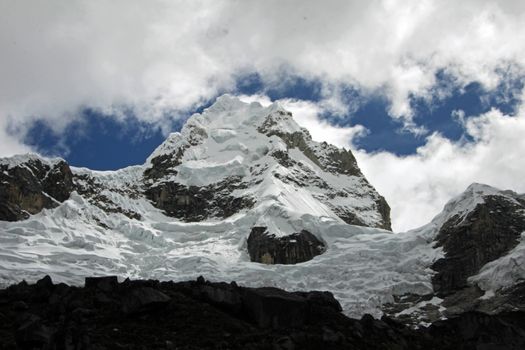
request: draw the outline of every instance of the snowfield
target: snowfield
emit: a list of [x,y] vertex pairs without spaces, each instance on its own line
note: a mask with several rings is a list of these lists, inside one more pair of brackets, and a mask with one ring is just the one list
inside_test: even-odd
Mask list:
[[[245,247],[248,234],[258,218],[248,213],[217,222],[185,223],[163,215],[146,200],[138,200],[131,206],[143,208],[150,215],[142,221],[127,218],[123,215],[108,215],[75,193],[57,208],[43,211],[27,220],[16,222],[0,222],[0,287],[23,280],[33,282],[48,273],[55,281],[82,285],[85,275],[117,275],[122,278],[144,278],[181,281],[195,279],[200,275],[212,281],[235,281],[244,286],[274,286],[290,290],[327,290],[332,292],[341,303],[347,315],[358,317],[366,313],[381,315],[380,305],[392,300],[392,294],[415,293],[424,294],[432,292],[430,280],[432,272],[428,267],[441,253],[428,245],[434,232],[428,228],[397,234],[382,230],[343,224],[330,218],[319,218],[309,215],[299,218],[301,226],[315,232],[327,245],[327,251],[310,261],[295,265],[267,265],[250,262]],[[103,229],[97,222],[104,222],[110,229]],[[295,225],[293,221],[285,224]]]

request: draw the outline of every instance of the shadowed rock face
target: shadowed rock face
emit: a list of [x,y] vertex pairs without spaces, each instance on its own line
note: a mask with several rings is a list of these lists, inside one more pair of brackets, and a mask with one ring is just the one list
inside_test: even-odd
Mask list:
[[502,196],[488,195],[484,197],[484,203],[478,204],[475,209],[462,220],[457,216],[452,217],[441,228],[436,238],[438,246],[443,246],[445,257],[435,262],[432,267],[437,273],[432,280],[435,291],[441,295],[447,295],[467,286],[467,278],[476,274],[483,265],[504,255],[518,244],[521,233],[525,231],[525,217],[524,213],[525,205],[520,201],[511,201]]
[[306,230],[283,237],[277,237],[268,233],[266,227],[253,227],[247,242],[249,253],[251,261],[267,264],[294,264],[310,260],[316,256],[322,254],[325,250],[325,245],[312,234]]
[[0,220],[15,221],[28,218],[30,214],[35,214],[46,208],[52,208],[57,206],[58,202],[62,202],[68,199],[73,189],[73,176],[67,163],[63,161],[59,161],[51,166],[37,159],[32,159],[20,165],[12,167],[5,165],[0,165]]

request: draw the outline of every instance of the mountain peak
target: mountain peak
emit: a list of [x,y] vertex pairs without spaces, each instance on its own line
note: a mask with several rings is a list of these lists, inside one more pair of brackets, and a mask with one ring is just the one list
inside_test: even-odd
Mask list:
[[[228,213],[251,209],[257,211],[267,226],[278,227],[267,223],[281,220],[276,217],[268,218],[269,213],[280,213],[288,218],[293,217],[298,219],[303,215],[321,216],[360,225],[386,228],[390,228],[389,209],[385,201],[366,180],[360,171],[351,152],[327,144],[314,142],[306,129],[300,127],[293,118],[292,114],[276,103],[264,108],[260,103],[246,103],[231,95],[224,95],[202,113],[191,116],[179,133],[174,133],[149,157],[145,173],[150,189],[149,198],[161,208],[178,212],[178,209],[159,197],[161,192],[174,183],[184,187],[197,186],[217,194],[224,190],[223,198],[245,198],[246,207],[231,208]],[[284,229],[285,225],[281,225],[280,233],[274,230],[273,234],[292,234],[296,228]],[[185,220],[195,220],[194,215],[186,213]],[[266,210],[275,205],[277,210]]]
[[283,128],[292,126],[291,130],[295,131],[301,129],[291,117],[291,113],[287,112],[279,103],[275,102],[266,107],[257,102],[248,103],[242,101],[236,96],[226,94],[217,98],[216,102],[199,114],[195,114],[190,117],[181,131],[183,135],[186,129],[198,128],[205,129],[233,129],[231,130],[246,129],[256,127],[263,123],[268,116],[274,114],[279,114],[283,116],[287,116],[290,118],[281,118],[286,125],[282,125]]
[[440,227],[435,238],[437,245],[443,249],[445,256],[434,263],[433,268],[437,273],[433,278],[434,290],[442,295],[450,294],[468,286],[468,279],[477,274],[484,265],[505,256],[520,243],[521,236],[525,230],[525,201],[516,193],[508,190],[504,191],[484,184],[473,183],[460,195],[448,202],[442,215],[438,217],[440,223]]
[[65,160],[61,158],[57,157],[51,158],[42,156],[36,153],[26,153],[24,154],[19,154],[9,157],[4,157],[0,158],[0,164],[8,168],[11,168],[23,165],[23,164],[38,163],[44,164],[51,167],[60,162],[65,162]]
[[458,223],[463,221],[477,206],[484,203],[487,196],[496,196],[500,197],[504,200],[515,202],[520,198],[520,195],[510,190],[503,190],[481,183],[472,183],[460,194],[447,202],[442,212],[432,220],[435,224],[440,225],[453,217]]

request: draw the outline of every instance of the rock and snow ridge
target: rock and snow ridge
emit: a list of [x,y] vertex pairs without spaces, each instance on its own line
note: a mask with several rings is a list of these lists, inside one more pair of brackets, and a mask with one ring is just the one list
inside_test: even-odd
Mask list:
[[[180,133],[173,133],[148,159],[144,165],[103,172],[71,167],[73,185],[68,199],[59,200],[21,221],[0,221],[0,285],[25,280],[34,281],[49,273],[56,281],[81,284],[85,276],[92,274],[179,281],[193,279],[200,275],[212,280],[234,280],[246,286],[275,286],[290,290],[330,290],[340,301],[346,314],[358,317],[368,312],[380,316],[386,303],[395,303],[406,295],[432,296],[435,289],[433,264],[447,257],[446,246],[435,242],[447,222],[451,226],[477,221],[475,216],[468,216],[490,198],[521,205],[523,198],[516,194],[476,184],[446,205],[444,211],[429,224],[409,232],[393,234],[383,228],[389,228],[388,205],[362,175],[351,153],[327,144],[312,141],[307,131],[296,124],[289,113],[276,104],[265,109],[257,103],[247,104],[229,96],[223,96],[210,108],[190,118]],[[251,262],[247,245],[248,236],[254,227],[264,227],[269,236],[274,235],[279,239],[306,230],[324,243],[324,252],[309,261],[292,265],[268,265]],[[466,282],[497,294],[500,287],[511,288],[525,275],[513,262],[522,257],[525,250],[520,243],[479,268],[479,274],[470,271]],[[13,171],[28,166],[24,157],[0,159],[4,187],[13,188]],[[436,319],[423,314],[428,305],[418,300],[399,313],[419,315],[421,322]],[[62,161],[29,156],[31,161],[51,168]],[[430,298],[438,311],[438,317],[446,317],[440,298]],[[512,214],[525,216],[518,205]],[[35,193],[44,191],[39,186],[32,188]]]

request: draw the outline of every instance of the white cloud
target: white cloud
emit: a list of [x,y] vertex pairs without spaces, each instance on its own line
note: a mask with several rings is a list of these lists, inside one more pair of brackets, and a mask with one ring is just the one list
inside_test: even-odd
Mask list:
[[465,190],[467,186],[473,182],[485,183],[503,189],[509,189],[525,193],[523,162],[525,151],[525,110],[516,117],[505,116],[496,109],[483,115],[469,119],[466,123],[466,132],[473,138],[472,142],[452,142],[437,134],[430,136],[426,144],[418,149],[417,154],[405,157],[400,157],[387,152],[371,154],[361,151],[356,152],[356,156],[363,171],[369,180],[386,198],[392,208],[392,217],[395,230],[406,230],[429,222],[433,216],[440,212],[447,201]]
[[84,106],[106,109],[123,105],[135,108],[141,120],[162,121],[167,110],[173,115],[192,108],[219,93],[233,89],[235,78],[243,73],[258,72],[266,84],[282,84],[284,68],[303,77],[322,80],[325,101],[341,111],[350,106],[341,105],[337,95],[337,84],[355,85],[367,90],[381,89],[391,98],[391,115],[406,120],[409,127],[413,116],[407,99],[410,94],[425,96],[433,94],[435,71],[444,70],[456,76],[459,84],[474,80],[482,82],[488,87],[495,87],[500,78],[496,68],[512,63],[522,67],[525,62],[525,5],[519,1],[468,0],[459,2],[451,0],[373,1],[368,2],[335,0],[327,1],[160,1],[59,1],[35,2],[20,0],[5,0],[0,3],[0,118],[12,117],[20,121],[43,117],[59,130]]
[[283,99],[279,101],[285,109],[289,110],[294,115],[297,122],[302,126],[308,129],[314,140],[319,141],[326,141],[337,146],[348,148],[350,141],[367,134],[367,129],[360,125],[348,127],[336,127],[324,120],[319,119],[319,115],[324,114],[329,108],[322,101],[318,103],[314,103],[310,101],[305,101],[289,99]]
[[[25,153],[30,151],[30,148],[20,142],[20,136],[15,133],[11,130],[8,131],[8,125],[4,124],[8,121],[0,119],[0,139],[1,143],[0,148],[0,157],[10,156],[14,154]],[[11,131],[11,134],[8,132]]]

